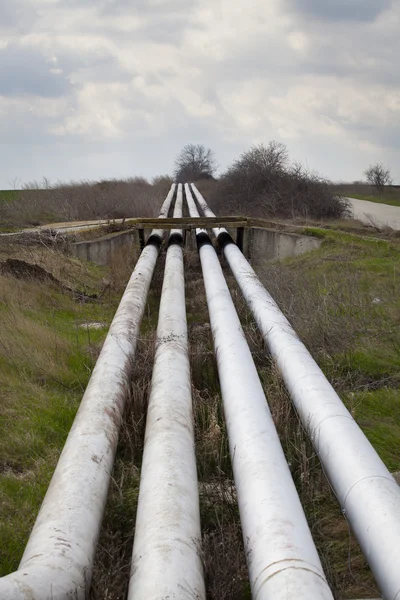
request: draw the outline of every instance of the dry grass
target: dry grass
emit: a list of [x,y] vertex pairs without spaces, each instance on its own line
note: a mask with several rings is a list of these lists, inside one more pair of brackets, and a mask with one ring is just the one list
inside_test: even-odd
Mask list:
[[[48,280],[39,281],[30,277],[18,279],[10,275],[0,275],[0,386],[1,392],[0,415],[1,428],[0,443],[0,491],[1,501],[0,524],[0,573],[5,574],[17,568],[29,533],[88,380],[106,330],[91,331],[80,326],[86,322],[99,321],[109,323],[115,306],[115,299],[110,295],[107,301],[94,300],[83,302],[65,290],[64,279],[58,283]],[[75,285],[81,285],[99,293],[102,287],[103,270],[87,265],[78,265],[64,256],[63,260],[68,279],[76,274]],[[40,258],[44,269],[55,269],[57,264],[61,268],[61,256],[56,257],[51,249],[46,253],[39,247]]]
[[325,476],[319,460],[301,423],[294,409],[279,373],[274,365],[273,364],[264,385],[269,404],[280,439],[301,501],[326,575],[335,598],[339,600],[346,598],[371,597],[379,596],[373,577],[346,520],[341,512],[339,504]]
[[49,240],[37,240],[36,235],[34,239],[21,241],[10,238],[0,238],[0,263],[9,259],[16,259],[24,261],[32,265],[37,265],[52,275],[55,279],[71,289],[77,289],[85,291],[89,294],[96,288],[98,290],[99,276],[101,270],[95,267],[90,263],[85,263],[65,253],[66,246],[63,242],[59,243],[51,243]]
[[122,293],[124,290],[138,259],[140,253],[139,248],[135,245],[132,252],[132,246],[120,247],[113,253],[109,267],[109,276],[108,280],[113,290]]
[[200,265],[197,252],[187,251],[185,255],[185,267],[187,307],[192,378],[192,391],[194,408],[196,453],[199,482],[202,532],[202,552],[207,592],[207,597],[211,600],[243,600],[250,597],[247,570],[236,495],[229,452],[227,434],[223,414],[216,363]]
[[150,333],[142,337],[138,345],[130,399],[126,408],[125,419],[120,436],[116,460],[113,471],[108,500],[95,562],[90,596],[91,600],[121,600],[126,598],[128,587],[140,477],[140,465],[142,455],[147,405],[150,387],[155,345],[154,333]]
[[[250,597],[247,578],[247,571],[229,455],[227,437],[222,414],[216,366],[198,257],[196,253],[186,252],[185,256],[190,352],[193,383],[196,446],[199,482],[202,529],[203,535],[202,554],[209,600],[238,600]],[[118,453],[94,573],[91,598],[95,600],[121,600],[126,597],[134,532],[135,515],[137,506],[139,475],[147,403],[151,378],[152,358],[155,344],[154,331],[156,326],[158,305],[163,276],[163,254],[155,273],[142,328],[142,338],[138,349],[136,371],[132,387],[132,399],[126,414],[126,421],[119,444]]]
[[[62,279],[78,278],[80,285],[107,288],[100,301],[79,304],[59,292],[54,284],[0,277],[0,360],[2,369],[3,411],[11,432],[0,444],[3,471],[2,480],[7,496],[0,529],[11,559],[3,562],[3,571],[14,568],[83,391],[104,332],[89,334],[76,325],[86,319],[109,322],[110,314],[128,279],[134,258],[123,252],[116,255],[109,274],[67,258],[63,266],[60,253],[53,249],[27,248],[24,260],[36,261]],[[345,236],[323,245],[322,251],[281,264],[267,264],[260,274],[318,360],[357,414],[361,394],[387,393],[383,386],[394,385],[398,339],[392,328],[398,316],[398,281],[388,266],[397,261],[397,254],[383,242],[357,242]],[[208,600],[244,600],[251,597],[237,503],[201,271],[197,252],[185,251],[186,293],[202,530],[202,552]],[[232,278],[228,275],[230,287],[303,505],[329,581],[337,599],[376,596],[372,577],[329,486],[317,457],[294,411],[276,368],[263,347],[262,339]],[[90,591],[92,600],[123,600],[127,593],[136,514],[145,423],[155,345],[155,334],[165,258],[163,252],[157,265],[141,331],[131,391],[120,438]],[[377,437],[377,449],[395,464],[396,426],[385,421],[381,437],[369,412],[371,429]],[[383,334],[390,352],[377,362],[374,353]],[[24,523],[17,526],[11,517],[18,493]],[[357,342],[364,347],[367,339],[373,360],[359,357]],[[379,405],[386,411],[393,410],[397,397],[382,398]],[[365,410],[369,407],[366,395],[361,403]],[[371,303],[376,296],[385,302]],[[11,518],[12,530],[5,522]]]
[[[241,600],[251,597],[237,503],[219,389],[217,371],[199,262],[196,252],[185,252],[187,308],[192,376],[196,447],[202,528],[202,553],[208,599]],[[229,278],[233,296],[268,399],[275,422],[326,573],[337,599],[377,595],[372,576],[348,527],[311,445],[294,411],[276,368],[266,353],[259,333],[234,282]],[[127,422],[121,439],[95,571],[92,596],[96,600],[122,600],[126,593],[133,540],[145,414],[151,376],[151,358],[163,270],[162,260],[158,266],[143,325],[144,336],[139,353],[139,369],[133,383],[133,400],[127,413]],[[326,319],[312,327],[310,334],[326,350],[345,342],[335,335],[336,328],[326,330]],[[297,315],[297,326],[308,311],[300,312],[293,298],[295,289],[299,290],[299,280],[293,279],[292,295],[288,294],[289,279],[280,289],[291,316]],[[315,305],[315,323],[322,313]],[[280,268],[275,265],[268,268],[269,274]]]
[[167,178],[162,178],[151,184],[143,178],[135,178],[121,181],[84,182],[76,184],[59,184],[45,187],[38,184],[33,184],[27,189],[17,192],[0,203],[0,221],[5,228],[13,227],[30,226],[54,222],[120,218],[127,217],[155,217],[161,204],[169,189],[172,181]]

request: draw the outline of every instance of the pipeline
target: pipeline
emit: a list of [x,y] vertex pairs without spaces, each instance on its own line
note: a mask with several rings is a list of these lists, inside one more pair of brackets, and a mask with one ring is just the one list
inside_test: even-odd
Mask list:
[[[325,578],[321,564],[275,428],[256,368],[249,349],[217,256],[208,236],[204,230],[196,231],[220,381],[224,410],[248,567],[253,598],[259,600],[320,600],[333,598]],[[191,217],[199,216],[188,187],[184,187]]]
[[[221,230],[217,235],[227,261],[261,331],[265,342],[277,364],[298,414],[311,439],[329,480],[337,496],[344,514],[349,522],[374,575],[379,588],[385,600],[400,600],[400,488],[327,379],[293,329],[246,259],[225,230]],[[193,185],[196,197],[202,207],[206,206],[205,200]],[[213,216],[212,210],[208,209],[208,216]]]
[[[177,195],[175,203],[173,217],[176,218],[181,218],[183,210],[183,193],[182,188],[183,188],[182,184],[178,184],[177,189]],[[169,237],[169,244],[176,242],[181,245],[183,244],[183,238],[182,229],[171,229]]]
[[[194,434],[185,299],[185,287],[182,245],[183,241],[182,230],[171,230],[166,260],[157,331],[157,344],[147,418],[132,561],[131,576],[128,600],[158,600],[162,598],[191,599],[206,600],[201,559],[199,552],[201,539],[199,501],[194,443]],[[182,186],[179,184],[174,217],[182,217]]]
[[[90,584],[92,567],[101,526],[125,403],[129,393],[130,381],[140,327],[147,296],[164,231],[157,229],[152,232],[146,246],[142,252],[118,307],[52,478],[17,571],[0,579],[0,600],[66,600],[72,598],[79,600],[86,598]],[[160,215],[168,214],[175,191],[174,183],[162,206]]]

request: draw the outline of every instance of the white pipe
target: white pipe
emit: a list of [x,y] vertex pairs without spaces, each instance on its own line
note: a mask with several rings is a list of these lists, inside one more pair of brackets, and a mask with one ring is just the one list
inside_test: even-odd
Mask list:
[[[176,218],[181,218],[183,210],[183,194],[182,190],[183,188],[182,184],[178,184],[177,189],[177,195],[175,203],[173,217]],[[182,239],[182,227],[177,229],[171,229],[169,238],[176,238],[177,240]]]
[[[66,600],[72,598],[79,600],[86,598],[90,584],[91,572],[107,496],[125,402],[129,393],[130,381],[141,321],[163,234],[162,230],[154,230],[152,234],[152,241],[143,250],[124,293],[110,328],[54,473],[17,571],[0,579],[0,600]],[[162,208],[170,204],[171,191]]]
[[192,195],[190,185],[186,183],[184,186],[185,190],[186,199],[188,207],[190,217],[196,217],[198,218],[200,216],[195,202]]
[[309,434],[343,510],[359,542],[385,600],[400,599],[400,488],[329,382],[240,251],[234,243],[224,245],[224,254],[260,329],[267,345],[278,366],[302,422]]
[[[157,345],[147,418],[132,561],[131,577],[128,596],[129,600],[159,600],[163,598],[206,600],[201,559],[199,554],[201,541],[199,503],[194,442],[190,369],[188,351],[184,273],[182,249],[179,244],[173,242],[179,230],[172,230],[167,253],[157,332]],[[182,185],[180,187],[173,217],[182,216]]]
[[[161,207],[160,212],[158,217],[159,219],[164,218],[168,218],[168,216],[174,195],[175,194],[176,184],[173,183],[168,194]],[[155,231],[153,230],[152,234]]]
[[[206,217],[216,217],[215,213],[210,209],[207,203],[202,195],[198,190],[194,184],[191,184],[192,189],[201,210]],[[222,228],[214,227],[212,230],[216,238],[222,233],[228,233],[226,229]],[[198,211],[197,214],[199,217]]]
[[[277,434],[253,360],[216,254],[207,235],[200,231],[198,235],[199,249],[219,375],[240,514],[253,599],[261,600],[321,600],[333,598],[325,578],[320,561]],[[196,216],[194,211],[188,201],[191,216]]]
[[[175,194],[176,184],[173,183],[169,192],[165,200],[162,205],[158,218],[160,219],[164,218],[168,218],[169,211]],[[153,239],[153,236],[155,236],[162,239],[164,234],[164,229],[154,229],[151,233],[149,240]]]
[[[197,208],[195,200],[193,198],[189,184],[185,184],[185,193],[190,217],[196,217],[198,218],[200,216]],[[196,231],[196,236],[200,233],[207,233],[206,229],[201,229],[197,228]]]

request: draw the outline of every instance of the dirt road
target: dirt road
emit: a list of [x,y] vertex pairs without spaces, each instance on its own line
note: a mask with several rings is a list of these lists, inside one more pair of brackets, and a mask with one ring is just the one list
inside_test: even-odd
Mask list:
[[399,207],[351,198],[348,199],[353,209],[354,217],[365,223],[371,224],[375,224],[379,226],[389,226],[394,229],[400,230],[400,207]]

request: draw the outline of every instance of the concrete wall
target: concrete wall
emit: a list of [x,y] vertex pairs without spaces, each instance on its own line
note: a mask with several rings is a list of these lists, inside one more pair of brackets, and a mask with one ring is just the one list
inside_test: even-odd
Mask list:
[[98,239],[73,243],[70,246],[71,253],[82,260],[89,260],[99,265],[105,266],[110,264],[113,255],[121,248],[132,248],[132,252],[134,245],[139,245],[138,234],[136,231],[130,230],[131,231],[113,233]]
[[[244,231],[244,245],[243,250],[246,257],[251,259],[252,264],[260,264],[266,260],[279,259],[296,256],[320,247],[321,241],[316,238],[290,233],[286,233],[270,229],[252,228]],[[130,230],[123,232],[117,232],[98,239],[74,243],[70,246],[72,254],[83,260],[90,260],[100,265],[109,265],[115,252],[122,248],[132,249],[139,246],[138,231]],[[192,250],[196,250],[195,234],[194,230],[186,232],[186,240],[185,247]],[[236,240],[236,230],[230,230],[232,237]],[[146,239],[149,233],[146,232]]]
[[266,260],[277,259],[282,259],[303,254],[312,250],[319,248],[321,245],[321,240],[313,237],[278,231],[269,229],[255,228],[251,228],[244,245],[244,254],[251,259],[252,264],[260,264]]

